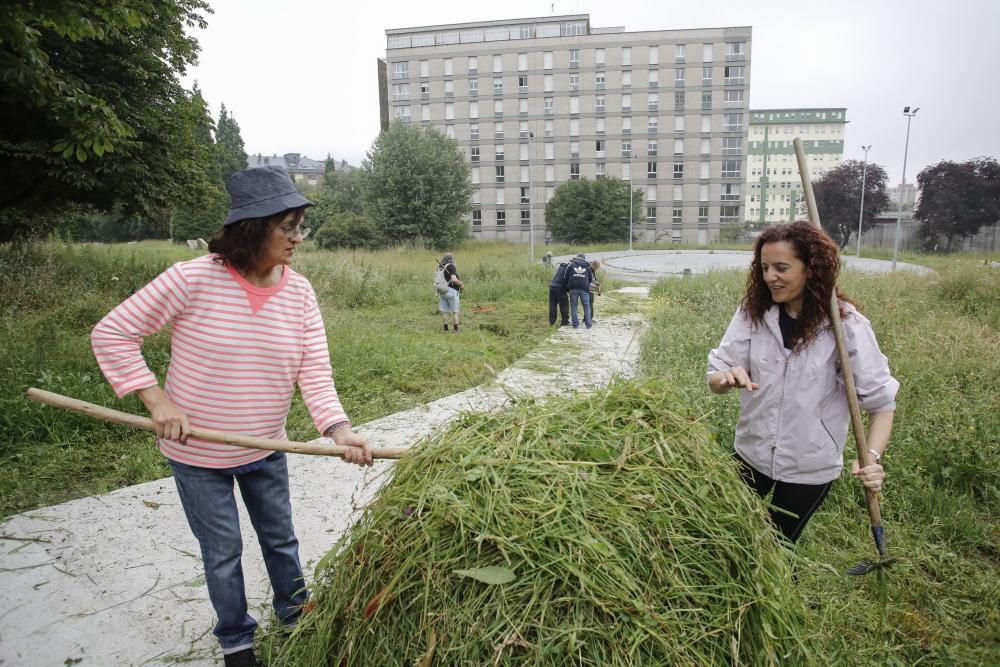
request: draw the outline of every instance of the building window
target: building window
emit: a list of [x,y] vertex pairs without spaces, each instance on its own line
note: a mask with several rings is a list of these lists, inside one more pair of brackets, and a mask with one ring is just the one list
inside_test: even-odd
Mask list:
[[622,56],[621,61],[623,66],[632,66],[632,51],[631,47],[622,47]]
[[646,209],[646,220],[647,224],[654,225],[656,224],[656,206],[647,206]]
[[528,114],[528,101],[525,97],[518,100],[518,105],[519,109],[518,112],[520,117],[526,117]]
[[601,136],[605,134],[605,118],[595,118],[595,135]]
[[570,141],[570,157],[573,159],[579,159],[579,141]]
[[647,161],[647,177],[654,180],[657,176],[657,163],[654,161]]
[[596,162],[596,171],[595,178],[606,178],[606,164],[603,162]]
[[631,112],[631,94],[622,94],[622,112]]
[[530,203],[530,187],[520,187],[520,203],[525,204]]
[[[570,73],[569,76],[569,89],[572,93],[579,90],[579,73]],[[550,83],[550,88],[547,90],[551,91],[551,80]]]
[[595,64],[600,67],[605,65],[605,49],[601,48],[595,49]]
[[519,159],[522,161],[527,161],[530,159],[529,152],[529,143],[523,143],[519,145]]
[[657,156],[658,152],[658,141],[654,139],[648,141],[647,146],[647,156]]
[[455,132],[455,127],[452,123],[445,126],[445,135],[454,140],[456,135]]
[[528,75],[518,75],[518,93],[528,93]]
[[698,224],[708,224],[708,206],[698,206]]
[[505,183],[505,166],[499,165],[495,167],[495,183]]
[[685,91],[675,91],[675,102],[674,106],[676,111],[683,111],[685,107]]
[[477,56],[469,56],[468,59],[468,74],[474,74],[478,72]]
[[676,116],[675,115],[674,130],[675,133],[683,133],[685,124],[684,117],[685,116],[680,115]]
[[494,116],[499,118],[503,118],[503,100],[494,100]]
[[421,121],[430,121],[430,104],[421,104]]
[[569,98],[570,106],[570,114],[575,115],[580,113],[580,109],[579,105],[580,99],[578,96],[572,96]]
[[703,44],[703,49],[702,62],[713,62],[713,44],[707,43],[709,44]]
[[496,222],[497,226],[506,226],[506,212],[502,210],[498,210],[496,213]]
[[[699,163],[699,179],[710,179],[710,162],[704,161]],[[706,187],[706,200],[707,198],[707,185]]]
[[526,71],[528,68],[527,53],[518,53],[518,71]]
[[712,108],[712,90],[703,90],[701,96],[701,106],[702,110],[710,111]]
[[740,206],[722,206],[720,210],[720,223],[727,224],[735,223],[739,221],[740,210]]
[[685,68],[675,68],[675,86],[685,86]]
[[656,186],[655,184],[653,185],[647,185],[646,192],[646,200],[649,202],[656,202],[657,199]]
[[648,117],[647,126],[647,132],[650,134],[656,134],[658,126],[658,117]]
[[651,65],[655,65],[659,63],[659,59],[658,46],[650,46],[648,52],[648,63]]
[[724,99],[726,107],[743,106],[744,100],[744,89],[729,89],[724,91]]
[[479,140],[479,125],[476,123],[474,123],[469,125],[470,139],[473,140]]
[[700,144],[700,151],[701,155],[709,155],[711,151],[710,144],[710,139],[702,138]]
[[658,70],[649,70],[648,75],[648,89],[654,89],[658,88]]
[[421,99],[428,99],[429,97],[430,86],[429,82],[424,81],[419,83]]
[[623,71],[622,76],[621,85],[623,89],[631,88],[632,82],[632,78],[631,71]]
[[658,93],[648,93],[648,111],[658,111]]
[[580,180],[580,167],[579,163],[570,163],[570,180]]
[[745,60],[745,42],[726,42],[726,52],[725,56],[727,61],[741,61]]
[[480,226],[482,223],[482,211],[479,209],[473,209],[472,212],[472,226]]
[[711,133],[711,116],[707,115],[703,115],[701,118],[701,132],[706,133]]
[[543,92],[553,92],[554,88],[554,78],[552,74],[543,75]]
[[601,158],[605,157],[605,142],[602,140],[595,140],[595,154],[597,158]]
[[468,79],[468,92],[469,96],[473,97],[478,96],[478,79]]
[[604,90],[606,87],[606,76],[604,72],[599,72],[595,74],[595,90]]
[[394,100],[398,101],[403,100],[408,100],[410,95],[409,88],[409,84],[393,84],[392,88],[393,92],[393,96]]
[[742,113],[723,113],[724,121],[723,129],[726,131],[742,131]]
[[674,139],[674,155],[684,155],[684,139]]
[[676,44],[675,47],[675,62],[680,63],[684,63],[686,59],[686,44]]
[[741,177],[741,166],[742,164],[740,160],[722,160],[722,177]]
[[392,78],[396,80],[409,78],[409,62],[397,62],[393,64],[393,74]]
[[571,68],[575,67],[579,67],[580,61],[580,51],[577,47],[577,49],[569,49],[569,65]]
[[624,117],[621,119],[622,127],[621,131],[623,136],[627,136],[631,134],[631,117]]
[[604,113],[606,109],[606,103],[604,95],[595,95],[595,113]]
[[548,183],[554,182],[554,165],[545,165],[544,174],[544,180]]
[[675,184],[672,189],[672,197],[673,201],[678,202],[683,201],[683,185]]
[[394,117],[402,122],[407,123],[411,122],[411,110],[409,105],[395,105],[393,111]]
[[522,120],[519,124],[519,138],[524,139],[530,138],[530,132],[528,128],[528,123]]
[[444,94],[446,98],[454,98],[454,82],[451,80],[446,80],[444,83]]
[[740,66],[726,66],[724,69],[724,83],[729,85],[734,84],[738,85],[744,83],[744,67]]
[[682,218],[683,208],[672,208],[672,224],[677,225],[682,225]]
[[471,146],[470,149],[470,161],[475,163],[480,161],[480,146]]
[[554,115],[554,99],[551,97],[546,97],[543,102],[544,106],[544,111],[545,115]]
[[702,81],[703,85],[711,85],[712,81],[712,74],[713,68],[710,66],[704,66],[702,69]]
[[520,220],[522,225],[529,225],[530,223],[531,211],[526,209],[520,211]]
[[500,139],[501,141],[504,137],[504,127],[502,123],[495,123],[495,139]]
[[453,76],[453,61],[450,57],[443,60],[444,74],[446,76]]
[[674,163],[673,168],[673,179],[682,179],[684,174],[684,167],[683,163]]
[[631,143],[623,141],[621,145],[621,151],[622,157],[631,158]]
[[728,154],[737,154],[741,153],[741,149],[742,137],[724,137],[722,140],[722,152]]
[[543,67],[545,70],[549,70],[553,69],[553,52],[549,51],[550,52],[543,52]]
[[723,201],[738,201],[740,198],[740,185],[733,183],[726,183],[721,185],[721,192],[720,199]]
[[504,161],[505,157],[505,150],[503,144],[496,144],[495,147],[495,161],[500,162]]
[[493,55],[493,72],[496,73],[503,72],[503,68],[502,55]]
[[495,201],[498,206],[502,206],[505,205],[505,190],[501,188],[495,191]]

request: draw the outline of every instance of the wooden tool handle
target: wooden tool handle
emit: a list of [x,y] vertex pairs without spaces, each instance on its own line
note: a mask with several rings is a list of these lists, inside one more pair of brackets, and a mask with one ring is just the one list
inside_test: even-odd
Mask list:
[[[192,427],[190,435],[194,438],[223,444],[265,450],[304,454],[342,457],[348,448],[343,446],[314,444],[292,441],[254,437],[207,429]],[[148,431],[155,432],[155,428],[151,419],[100,406],[80,400],[36,388],[29,388],[26,393],[27,398],[48,405],[80,413],[99,419],[121,424]],[[385,459],[398,459],[406,452],[408,448],[373,448],[372,453],[374,458]]]

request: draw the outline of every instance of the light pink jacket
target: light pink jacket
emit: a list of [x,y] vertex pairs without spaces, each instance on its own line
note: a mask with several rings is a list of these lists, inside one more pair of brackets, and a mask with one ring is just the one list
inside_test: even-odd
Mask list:
[[[763,326],[752,326],[742,309],[735,314],[718,348],[711,351],[708,357],[708,374],[738,366],[746,369],[760,388],[752,392],[740,390],[741,409],[735,435],[735,449],[752,467],[775,480],[805,484],[822,484],[838,478],[844,465],[843,454],[849,427],[849,410],[837,358],[835,338],[831,327],[827,326],[803,349],[794,353],[784,348],[778,322],[778,306],[773,306],[765,313]],[[860,406],[869,413],[894,411],[899,382],[890,375],[887,358],[881,353],[869,320],[848,304],[843,324]]]

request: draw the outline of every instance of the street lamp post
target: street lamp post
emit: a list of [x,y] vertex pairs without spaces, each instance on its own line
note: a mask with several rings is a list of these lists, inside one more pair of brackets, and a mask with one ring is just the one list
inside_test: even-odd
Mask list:
[[903,114],[907,117],[907,127],[906,138],[904,146],[904,158],[901,183],[898,193],[899,197],[899,201],[895,231],[892,265],[892,270],[896,269],[898,249],[899,249],[900,238],[901,220],[903,208],[903,187],[905,183],[906,164],[908,155],[908,144],[910,132],[910,124],[913,116],[915,116],[920,107],[914,108],[911,113],[909,105],[903,108]]
[[533,141],[533,132],[529,132],[529,139],[528,143],[529,149],[529,194],[528,198],[529,202],[529,233],[530,263],[534,264],[534,210],[535,208],[533,198],[533,175],[532,171],[533,163],[532,155]]
[[863,175],[861,187],[861,197],[857,245],[857,251],[856,255],[860,258],[861,250],[861,242],[863,219],[863,211],[866,183],[867,156],[872,144],[861,147],[864,152]]
[[634,198],[633,187],[633,178],[632,169],[634,164],[633,159],[633,154],[630,148],[628,159],[629,163],[629,228],[628,251],[633,252],[633,202]]

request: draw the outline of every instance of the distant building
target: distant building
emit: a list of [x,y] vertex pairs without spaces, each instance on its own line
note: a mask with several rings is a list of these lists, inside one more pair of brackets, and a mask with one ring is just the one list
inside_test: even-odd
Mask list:
[[[576,179],[622,178],[644,193],[633,234],[640,240],[703,243],[719,240],[721,226],[742,221],[748,88],[750,84],[751,27],[627,31],[622,27],[593,27],[588,14],[388,29],[386,55],[378,64],[382,127],[387,128],[391,120],[435,126],[457,141],[470,164],[473,192],[469,224],[473,238],[527,240],[532,229],[537,242],[545,238],[544,208],[558,186]],[[627,238],[627,219],[622,221],[622,241]]]
[[905,183],[898,186],[887,188],[889,198],[892,203],[892,211],[898,210],[900,199],[900,194],[902,191],[903,201],[903,209],[912,211],[918,199],[918,193],[916,185],[912,183]]
[[811,180],[815,181],[842,163],[844,136],[846,122],[846,108],[751,109],[747,150],[748,159],[746,197],[746,220],[758,226],[806,218],[806,213],[797,211],[800,200],[804,201],[800,177],[792,140],[799,136],[802,140]]
[[[322,183],[322,178],[325,172],[325,160],[315,160],[297,153],[287,153],[280,156],[276,154],[269,156],[259,154],[248,155],[248,167],[252,168],[270,165],[283,166],[295,182],[305,182],[311,185],[318,185]],[[335,169],[339,171],[348,171],[356,169],[343,160],[335,163]]]

